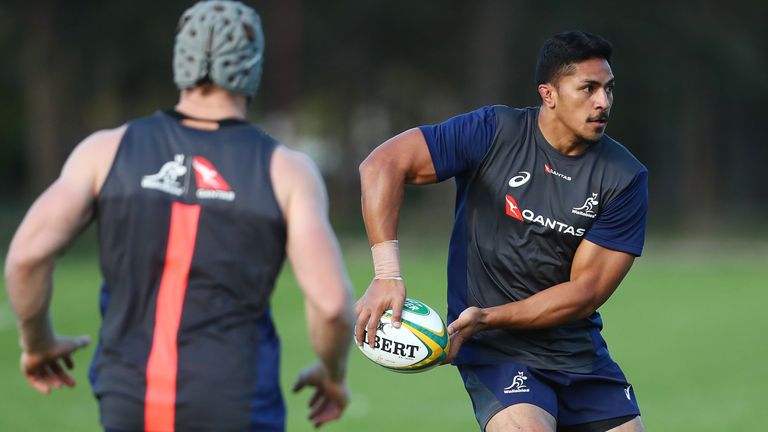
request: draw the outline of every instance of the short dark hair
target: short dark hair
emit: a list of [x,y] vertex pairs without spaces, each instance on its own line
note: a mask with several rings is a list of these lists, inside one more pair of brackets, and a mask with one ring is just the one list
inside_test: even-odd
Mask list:
[[536,85],[556,82],[560,77],[569,73],[572,64],[595,58],[604,58],[610,65],[610,59],[612,52],[612,44],[605,39],[595,34],[582,31],[570,31],[557,34],[546,40],[539,52],[536,65],[535,75]]

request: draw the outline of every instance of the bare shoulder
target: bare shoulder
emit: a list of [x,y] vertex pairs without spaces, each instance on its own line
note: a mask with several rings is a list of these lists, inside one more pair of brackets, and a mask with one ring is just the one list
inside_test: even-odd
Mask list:
[[110,153],[110,150],[116,150],[127,128],[127,124],[116,128],[99,130],[94,132],[80,142],[73,153],[81,157],[96,156],[100,154]]
[[94,192],[98,193],[110,169],[127,126],[123,125],[117,128],[100,130],[91,134],[78,144],[69,157],[62,171],[62,176],[90,176],[89,180],[93,182]]
[[275,149],[271,163],[274,172],[276,170],[281,174],[290,174],[297,177],[312,176],[319,176],[319,171],[315,163],[310,157],[303,153],[295,150],[290,149],[282,145],[280,145]]
[[296,197],[309,195],[326,202],[324,183],[318,167],[312,159],[304,153],[279,145],[274,151],[271,162],[271,176],[273,187],[279,203],[285,214],[288,209],[291,201]]
[[273,184],[274,188],[291,189],[298,187],[309,187],[318,185],[322,186],[322,178],[316,164],[310,157],[303,153],[280,145],[275,150],[271,162],[271,169]]

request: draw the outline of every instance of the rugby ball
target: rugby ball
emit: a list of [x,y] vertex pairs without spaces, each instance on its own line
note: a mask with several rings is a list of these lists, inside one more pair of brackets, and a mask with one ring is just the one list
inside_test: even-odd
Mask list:
[[445,359],[450,348],[450,343],[446,326],[442,319],[432,308],[417,300],[406,298],[403,309],[400,328],[396,328],[391,325],[392,311],[387,309],[380,319],[376,333],[374,348],[367,343],[367,330],[362,338],[365,342],[362,346],[358,345],[363,354],[378,365],[397,372],[408,373],[422,372],[430,369],[438,365]]

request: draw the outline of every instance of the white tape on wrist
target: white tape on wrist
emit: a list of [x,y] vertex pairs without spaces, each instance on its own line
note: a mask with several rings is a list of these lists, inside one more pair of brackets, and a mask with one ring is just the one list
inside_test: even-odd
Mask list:
[[371,248],[375,274],[374,279],[403,280],[400,269],[399,254],[398,240],[389,240],[375,244]]

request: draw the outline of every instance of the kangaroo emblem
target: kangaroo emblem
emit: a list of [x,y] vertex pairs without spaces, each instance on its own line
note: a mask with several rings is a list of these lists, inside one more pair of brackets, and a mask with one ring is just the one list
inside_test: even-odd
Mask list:
[[525,381],[529,378],[520,370],[517,375],[513,379],[513,381],[511,385],[503,389],[504,393],[513,393],[528,392],[531,390],[525,385]]
[[179,196],[183,194],[184,190],[183,186],[178,179],[186,174],[188,170],[184,163],[184,155],[178,154],[174,156],[174,160],[166,162],[157,173],[144,176],[141,181],[142,188],[159,190],[174,195]]
[[593,209],[600,203],[597,201],[598,193],[592,193],[591,197],[588,197],[585,202],[581,207],[577,207],[572,209],[572,213],[592,218],[596,217],[596,213]]

